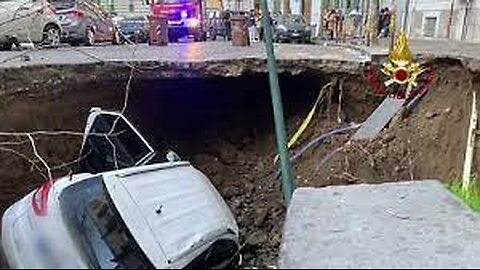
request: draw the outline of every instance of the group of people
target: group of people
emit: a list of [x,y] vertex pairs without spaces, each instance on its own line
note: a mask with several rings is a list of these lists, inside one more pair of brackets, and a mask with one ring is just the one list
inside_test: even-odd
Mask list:
[[378,34],[379,38],[384,38],[388,36],[392,15],[388,7],[383,9],[380,12],[379,21]]
[[[247,16],[247,24],[249,36],[249,39],[250,43],[256,42],[261,39],[262,34],[261,27],[260,28],[260,32],[259,29],[261,17],[259,13],[252,9],[246,16]],[[230,11],[228,10],[224,12],[223,18],[222,18],[226,33],[225,35],[225,39],[231,40],[231,19],[232,15]]]
[[[324,38],[331,40],[337,40],[342,37],[360,37],[360,27],[363,22],[364,17],[363,17],[361,12],[356,8],[346,15],[344,15],[341,9],[327,9],[323,16],[323,20]],[[388,36],[392,17],[392,13],[388,7],[380,10],[378,29],[378,38],[384,38]]]
[[328,39],[333,40],[338,38],[343,29],[343,23],[344,17],[342,11],[343,10],[337,9],[339,10],[334,9],[330,9],[325,12],[325,13],[323,17],[323,29],[326,31]]

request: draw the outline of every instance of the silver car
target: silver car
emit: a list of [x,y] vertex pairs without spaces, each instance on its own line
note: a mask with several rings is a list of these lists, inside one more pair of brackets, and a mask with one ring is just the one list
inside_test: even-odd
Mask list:
[[58,46],[60,42],[61,28],[56,16],[55,9],[47,0],[0,0],[0,50],[10,50],[13,44],[19,45],[19,43],[39,43],[45,46]]
[[[179,160],[178,156],[170,151],[162,162],[155,162],[156,152],[128,120],[118,112],[103,111],[99,108],[93,108],[87,121],[81,153],[82,161],[76,173],[56,180],[48,181],[36,190],[30,193],[7,209],[2,219],[1,244],[10,268],[35,269],[219,269],[236,267],[240,261],[239,229],[228,206],[206,176],[187,162]],[[100,132],[112,136],[99,136]]]

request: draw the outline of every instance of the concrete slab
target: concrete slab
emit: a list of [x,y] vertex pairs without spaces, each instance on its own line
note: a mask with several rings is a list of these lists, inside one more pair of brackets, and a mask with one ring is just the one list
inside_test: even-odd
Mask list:
[[377,108],[369,117],[358,131],[354,135],[352,138],[354,140],[358,140],[371,139],[375,138],[401,109],[405,101],[405,100],[398,99],[386,97],[382,103]]
[[298,189],[293,196],[287,215],[280,255],[279,267],[284,268],[315,268],[319,269],[332,268],[406,268],[410,269],[425,268],[480,268],[480,216],[469,209],[455,197],[438,181],[422,181],[371,185],[361,185],[342,187],[329,187],[321,189],[306,188]]

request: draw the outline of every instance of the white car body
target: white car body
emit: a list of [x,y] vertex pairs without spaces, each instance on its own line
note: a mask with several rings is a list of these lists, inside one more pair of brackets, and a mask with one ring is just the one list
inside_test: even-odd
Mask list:
[[54,26],[61,30],[60,24],[58,22],[55,12],[50,4],[45,0],[0,0],[0,43],[4,44],[11,41],[14,37],[19,43],[28,42],[33,42],[35,43],[42,42],[44,38],[44,33],[48,26]]
[[[225,265],[238,258],[238,228],[231,211],[205,175],[186,162],[180,161],[171,161],[157,164],[135,166],[101,173],[79,173],[48,182],[8,208],[2,219],[2,246],[7,262],[11,268],[82,268],[114,268],[118,266],[130,268],[144,268],[175,269],[187,267],[201,268]],[[94,121],[93,115],[103,115],[101,110],[94,110],[89,120],[90,126]]]

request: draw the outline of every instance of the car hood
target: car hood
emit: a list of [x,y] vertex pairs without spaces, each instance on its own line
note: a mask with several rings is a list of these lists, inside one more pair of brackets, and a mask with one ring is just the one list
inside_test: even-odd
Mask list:
[[279,24],[282,25],[288,30],[295,31],[306,31],[307,27],[307,26],[303,24],[289,23]]

